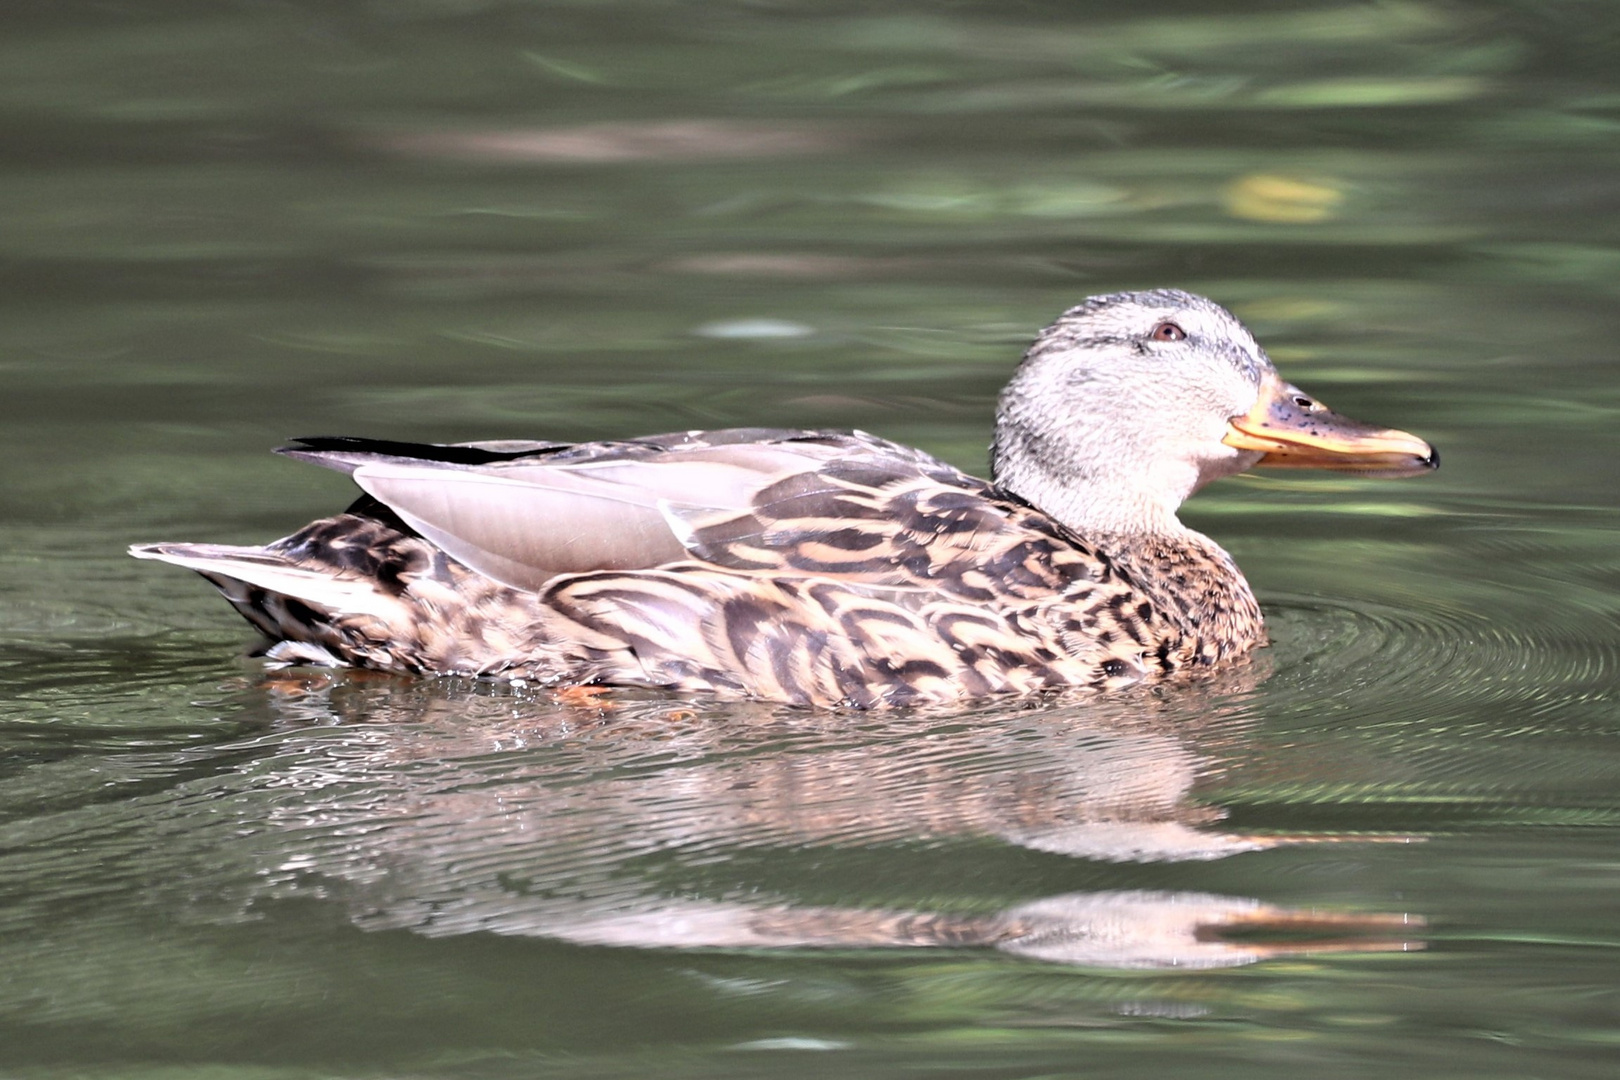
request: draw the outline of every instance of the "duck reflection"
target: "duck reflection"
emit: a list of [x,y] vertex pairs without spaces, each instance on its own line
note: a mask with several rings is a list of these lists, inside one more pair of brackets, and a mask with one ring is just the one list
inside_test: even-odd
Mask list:
[[1053,962],[1120,967],[1235,965],[1286,953],[1414,948],[1415,919],[1400,915],[1317,914],[1207,893],[1128,890],[1061,894],[986,912],[984,899],[956,898],[931,907],[967,906],[965,913],[871,901],[897,882],[872,882],[872,852],[894,854],[896,879],[920,864],[936,875],[941,860],[975,860],[952,846],[992,843],[1107,862],[1213,860],[1301,839],[1247,835],[1216,828],[1224,811],[1199,801],[1195,790],[1240,740],[1244,725],[1241,681],[1110,700],[877,716],[811,712],[758,704],[685,706],[628,693],[570,699],[512,688],[297,671],[264,684],[286,768],[267,767],[264,783],[299,789],[300,798],[275,800],[281,861],[268,875],[271,892],[319,892],[344,899],[357,925],[439,935],[479,932],[539,936],[585,944],[664,948],[980,947]]

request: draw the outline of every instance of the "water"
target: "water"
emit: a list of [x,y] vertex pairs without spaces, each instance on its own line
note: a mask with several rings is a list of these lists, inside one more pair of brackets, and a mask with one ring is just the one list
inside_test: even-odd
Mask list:
[[[18,1075],[309,1076],[1151,1075],[1473,1077],[1612,1076],[1620,1031],[1620,809],[1616,317],[1620,17],[1596,4],[1037,5],[575,4],[378,0],[363,4],[9,4],[1,42],[0,595],[0,1070]],[[494,685],[265,672],[241,655],[250,635],[200,580],[122,556],[132,540],[265,541],[343,503],[345,480],[265,453],[286,436],[335,432],[414,438],[593,437],[736,423],[864,427],[982,470],[992,399],[1031,332],[1085,293],[1160,284],[1210,293],[1246,318],[1290,378],[1343,412],[1417,431],[1443,450],[1442,472],[1406,483],[1278,474],[1227,481],[1195,498],[1185,517],[1230,547],[1269,610],[1276,646],[1214,684],[1071,704],[864,717],[622,694],[580,706]]]

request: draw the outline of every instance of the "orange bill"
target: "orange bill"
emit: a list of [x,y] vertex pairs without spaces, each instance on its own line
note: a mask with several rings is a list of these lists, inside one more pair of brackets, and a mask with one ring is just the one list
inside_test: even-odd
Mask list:
[[1231,419],[1223,442],[1230,447],[1264,453],[1258,465],[1272,467],[1317,468],[1384,476],[1415,475],[1439,467],[1438,453],[1428,443],[1403,431],[1377,427],[1337,415],[1301,391],[1272,374],[1265,377],[1258,403],[1246,414]]

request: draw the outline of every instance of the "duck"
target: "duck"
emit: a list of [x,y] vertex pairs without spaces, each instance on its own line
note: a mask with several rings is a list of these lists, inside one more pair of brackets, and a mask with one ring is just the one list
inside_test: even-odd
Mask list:
[[182,542],[133,545],[131,554],[197,571],[266,639],[259,653],[271,664],[362,668],[404,675],[492,678],[562,690],[625,687],[833,708],[903,707],[1070,690],[1102,691],[1190,675],[1237,661],[1267,642],[1261,607],[1233,559],[1215,542],[1178,521],[1180,504],[1209,482],[1257,467],[1320,468],[1371,476],[1413,476],[1438,468],[1438,452],[1418,436],[1342,417],[1284,379],[1247,328],[1224,306],[1183,290],[1159,289],[1089,296],[1036,335],[998,400],[988,479],[977,478],[927,453],[860,431],[736,428],[579,443],[515,440],[436,444],[331,436],[296,439],[277,453],[349,474],[361,493],[347,509],[261,547]]

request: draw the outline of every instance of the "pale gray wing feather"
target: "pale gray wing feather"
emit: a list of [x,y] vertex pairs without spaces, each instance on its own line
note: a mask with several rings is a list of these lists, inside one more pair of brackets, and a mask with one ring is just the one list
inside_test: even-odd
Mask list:
[[455,447],[481,449],[501,453],[536,453],[566,449],[574,444],[545,440],[499,439],[501,440],[480,440],[448,444]]
[[804,446],[742,445],[697,448],[636,460],[597,460],[564,465],[522,461],[469,468],[393,459],[362,464],[352,474],[358,484],[453,558],[504,584],[532,591],[562,573],[650,568],[687,558],[695,521],[749,513],[757,493],[789,477],[817,470],[841,450],[814,444]]

